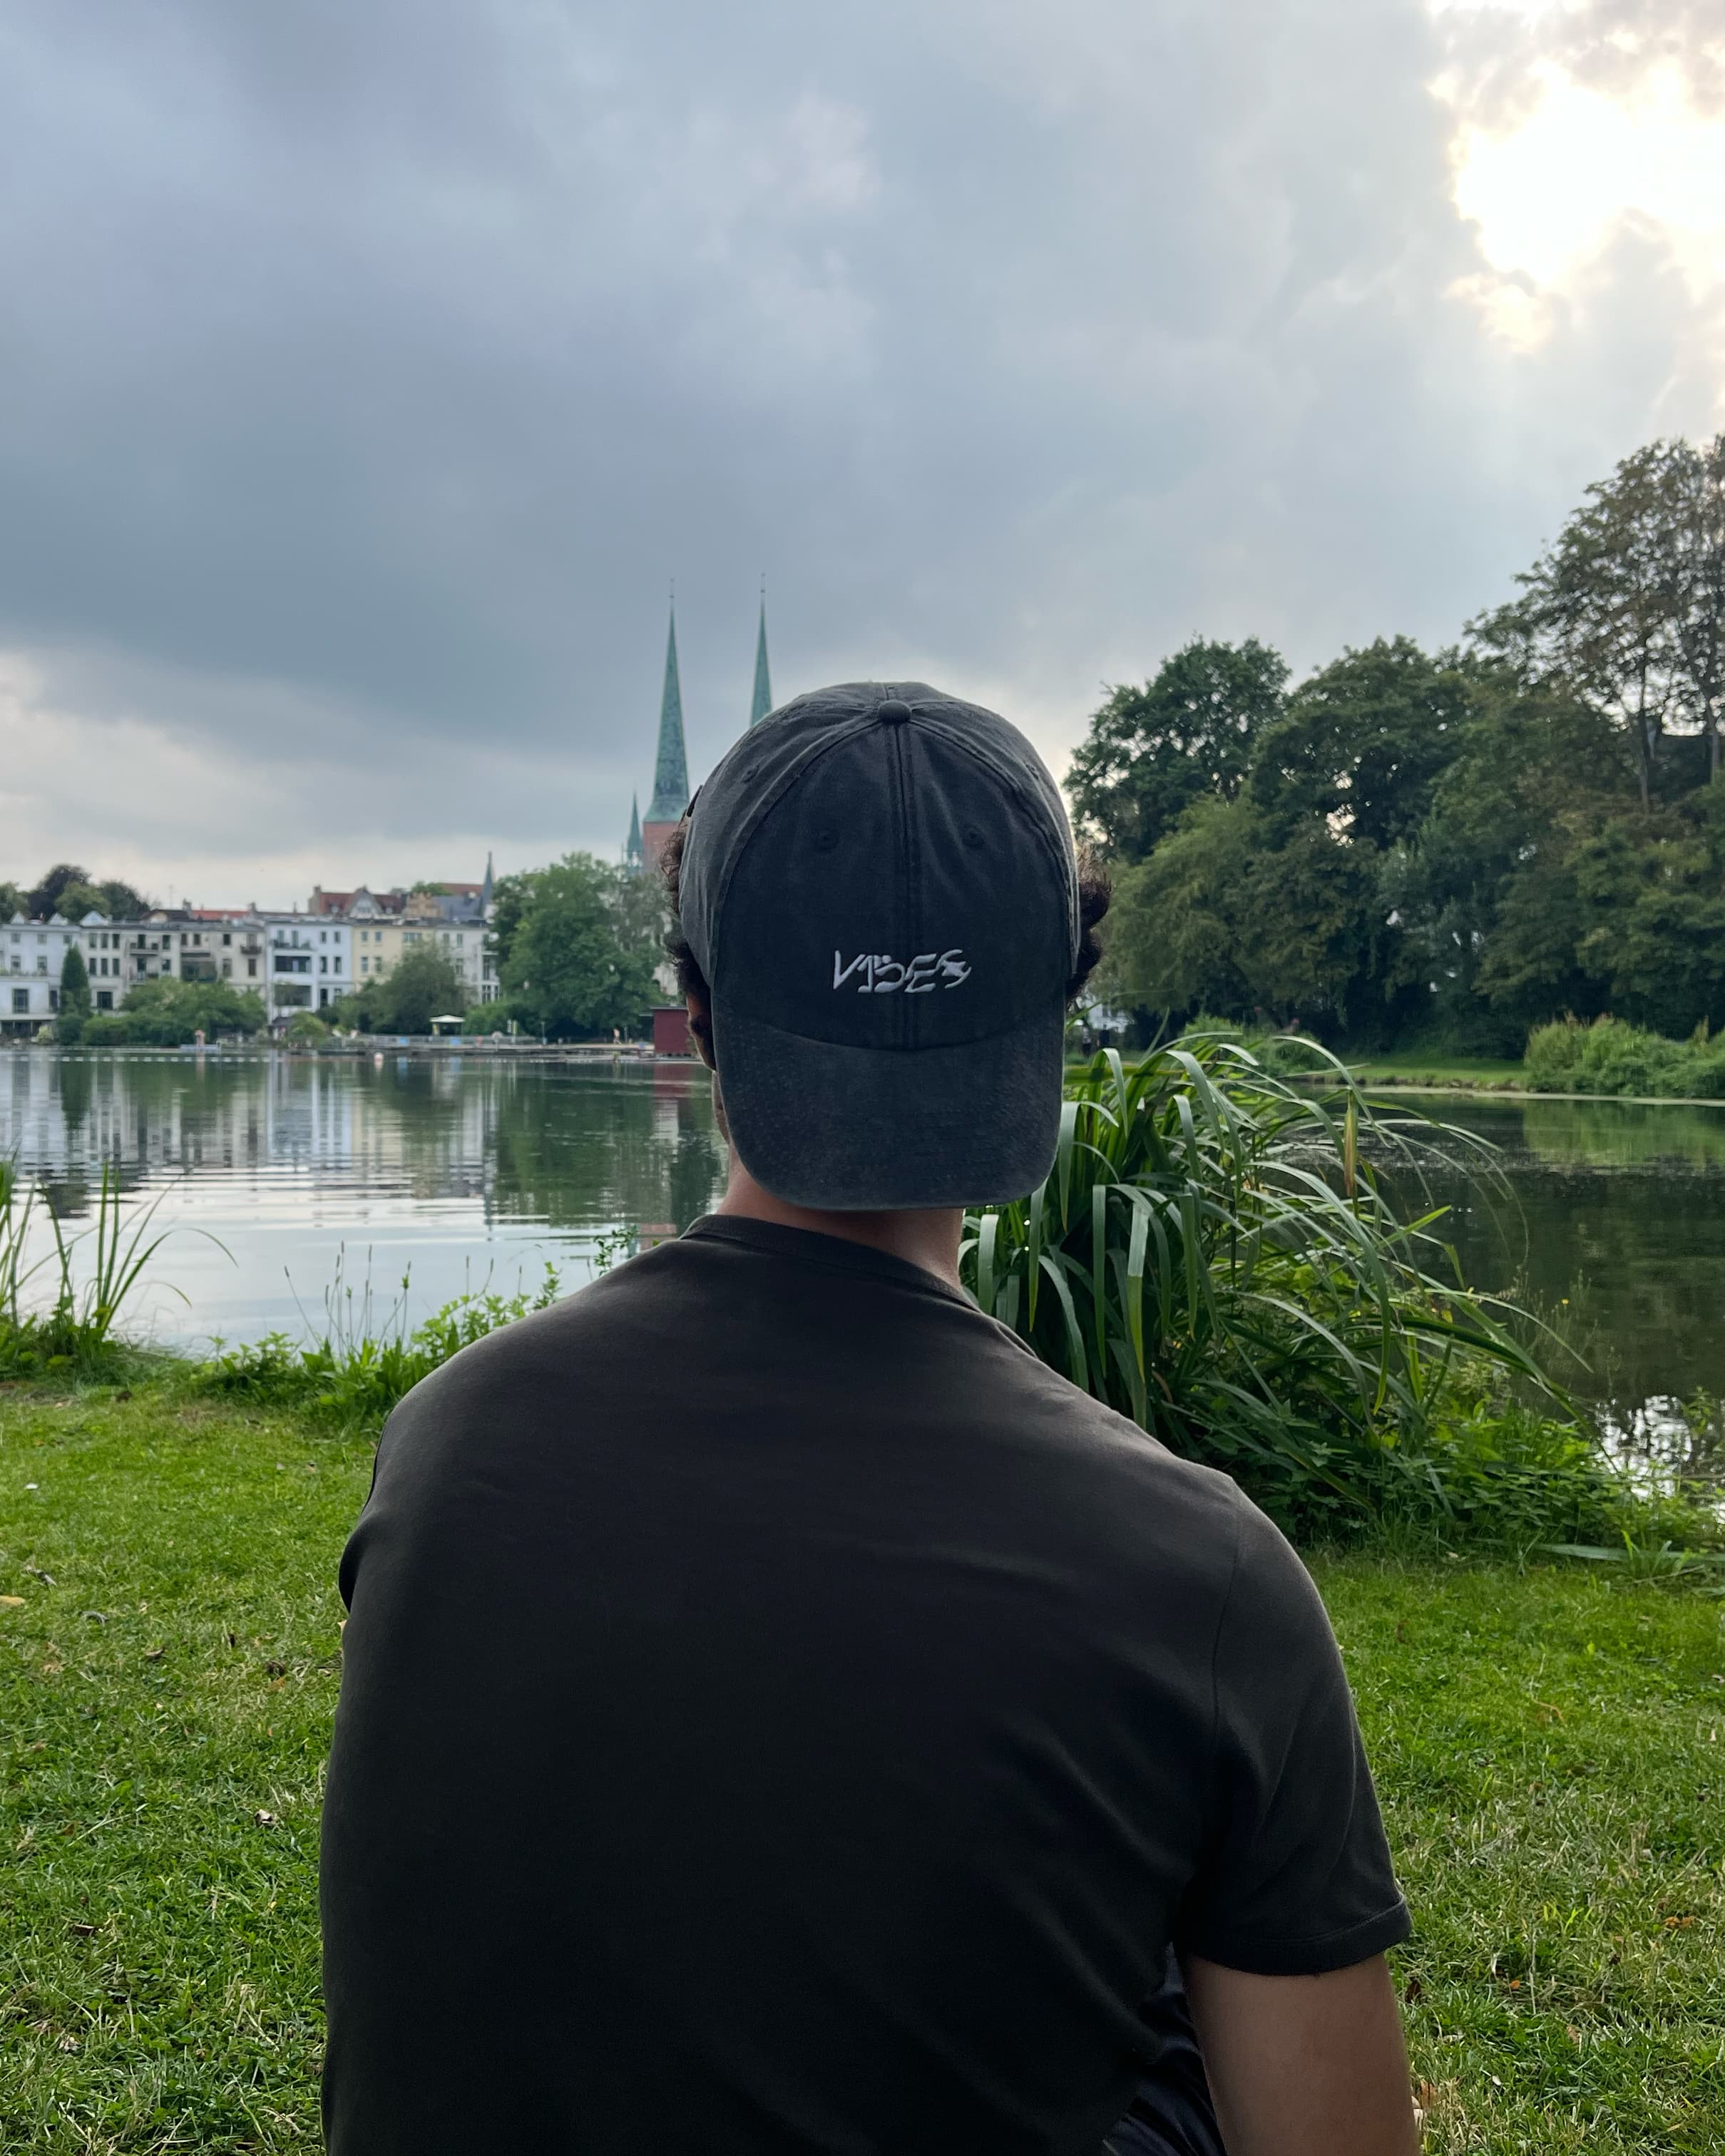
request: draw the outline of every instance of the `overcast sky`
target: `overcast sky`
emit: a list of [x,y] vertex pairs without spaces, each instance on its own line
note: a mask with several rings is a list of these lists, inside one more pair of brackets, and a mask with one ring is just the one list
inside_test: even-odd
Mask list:
[[230,0],[4,0],[0,27],[0,875],[27,880],[63,855],[200,903],[302,901],[311,884],[464,876],[621,844],[632,789],[649,792],[668,586],[675,580],[692,772],[697,780],[747,718],[758,580],[766,574],[776,695],[851,676],[917,675],[992,702],[1028,727],[1058,773],[1106,682],[1142,675],[1192,634],[1271,639],[1301,670],[1381,632],[1446,641],[1524,565],[1591,480],[1651,436],[1725,426],[1725,37],[1717,0],[1440,7],[1430,0],[311,0],[236,8]]

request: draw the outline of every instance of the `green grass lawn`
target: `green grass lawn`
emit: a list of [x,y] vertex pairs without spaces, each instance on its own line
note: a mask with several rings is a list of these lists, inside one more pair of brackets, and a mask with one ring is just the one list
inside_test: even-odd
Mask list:
[[[56,2156],[126,2151],[313,2151],[317,2146],[316,1818],[322,1758],[337,1684],[340,1607],[331,1582],[337,1550],[368,1482],[370,1445],[320,1440],[280,1416],[234,1414],[159,1387],[67,1399],[0,1389],[0,1700],[5,1869],[0,1875],[0,2148]],[[1476,2156],[1532,2151],[1716,2152],[1725,2142],[1725,1650],[1718,1602],[1566,1570],[1343,1557],[1315,1566],[1347,1650],[1419,1933],[1397,1959],[1433,2150]]]
[[1418,1054],[1398,1054],[1346,1060],[1356,1079],[1365,1085],[1392,1079],[1399,1084],[1522,1088],[1527,1084],[1526,1067],[1521,1060],[1471,1059]]

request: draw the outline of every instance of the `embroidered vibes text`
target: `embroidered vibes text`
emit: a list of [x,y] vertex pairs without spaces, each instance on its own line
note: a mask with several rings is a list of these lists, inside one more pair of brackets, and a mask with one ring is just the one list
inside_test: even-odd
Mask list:
[[960,949],[920,954],[904,963],[885,954],[860,953],[846,963],[840,951],[834,951],[833,988],[835,991],[855,979],[857,993],[882,993],[900,991],[911,994],[956,988],[968,978],[971,969]]

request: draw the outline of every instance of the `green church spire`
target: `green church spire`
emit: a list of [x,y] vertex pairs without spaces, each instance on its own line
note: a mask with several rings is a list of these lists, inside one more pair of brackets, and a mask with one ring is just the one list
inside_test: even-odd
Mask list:
[[689,788],[675,622],[674,605],[670,622],[655,766],[654,793],[644,819],[648,824],[679,822],[689,801]]
[[749,723],[752,728],[765,717],[773,707],[765,616],[763,584],[761,598],[753,689]]
[[625,849],[624,862],[625,869],[632,873],[640,871],[645,865],[638,800],[638,795],[632,795],[631,820]]

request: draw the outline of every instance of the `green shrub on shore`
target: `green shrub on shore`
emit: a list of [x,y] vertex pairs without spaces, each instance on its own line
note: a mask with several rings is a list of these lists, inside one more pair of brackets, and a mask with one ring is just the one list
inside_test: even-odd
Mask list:
[[1529,1035],[1526,1059],[1527,1081],[1534,1091],[1586,1094],[1707,1099],[1725,1097],[1725,1035],[1712,1036],[1704,1020],[1686,1041],[1676,1041],[1606,1015],[1588,1024],[1570,1018],[1535,1029]]
[[[1185,1034],[1128,1070],[1111,1050],[1069,1078],[1055,1166],[1045,1185],[1024,1203],[980,1211],[966,1220],[962,1274],[981,1306],[1020,1333],[1044,1360],[1183,1454],[1225,1469],[1285,1525],[1307,1539],[1396,1523],[1444,1537],[1517,1541],[1599,1538],[1636,1510],[1636,1502],[1527,1351],[1520,1312],[1461,1286],[1436,1213],[1405,1222],[1365,1146],[1414,1185],[1437,1137],[1471,1149],[1489,1176],[1490,1147],[1415,1116],[1376,1112],[1337,1064],[1335,1091],[1324,1100],[1270,1070],[1242,1043],[1214,1033]],[[1515,1404],[1517,1386],[1543,1405]]]
[[253,1036],[262,1030],[267,1020],[262,1001],[255,993],[237,990],[226,983],[166,979],[141,982],[130,992],[123,1011],[95,1013],[80,1022],[77,1044],[88,1048],[131,1045],[177,1046],[191,1044],[199,1030],[209,1042],[223,1035]]
[[218,1353],[193,1368],[191,1382],[199,1390],[234,1399],[297,1409],[318,1425],[343,1433],[377,1430],[399,1399],[465,1346],[519,1317],[549,1306],[561,1293],[557,1270],[547,1263],[540,1288],[506,1296],[485,1289],[451,1299],[416,1327],[407,1328],[403,1314],[408,1281],[403,1280],[403,1303],[374,1331],[369,1289],[353,1294],[339,1275],[326,1298],[326,1326],[320,1337],[297,1344],[282,1332]]

